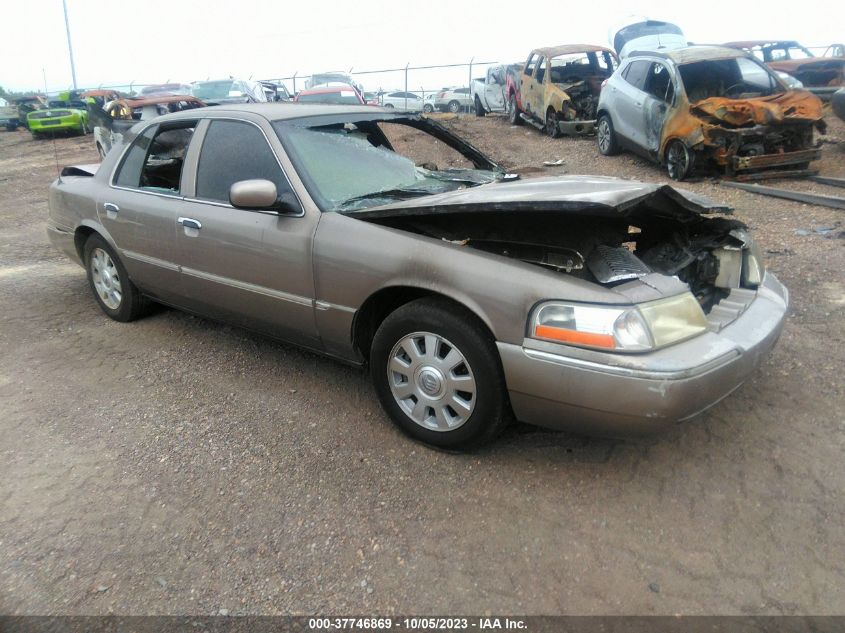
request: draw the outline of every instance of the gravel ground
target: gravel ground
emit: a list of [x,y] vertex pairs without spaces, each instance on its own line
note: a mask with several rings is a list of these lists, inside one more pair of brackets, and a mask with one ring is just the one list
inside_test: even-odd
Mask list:
[[[52,250],[46,240],[47,188],[59,165],[97,161],[90,137],[33,142],[25,132],[0,133],[0,523],[0,614],[266,614],[387,613],[840,614],[845,612],[845,412],[843,339],[845,335],[845,264],[842,211],[759,197],[703,180],[688,187],[734,204],[737,216],[750,224],[768,255],[768,264],[791,290],[792,308],[780,344],[748,383],[713,410],[656,438],[639,441],[591,440],[514,425],[497,444],[471,456],[430,451],[398,433],[380,410],[364,373],[233,328],[165,309],[135,324],[119,324],[104,318],[89,294],[83,271]],[[592,139],[547,139],[531,128],[511,127],[500,117],[462,117],[445,121],[505,165],[529,173],[594,173],[663,181],[663,171],[629,155],[601,158]],[[826,175],[845,176],[845,127],[833,118],[821,168]],[[842,195],[840,191],[803,181],[790,187]],[[564,159],[563,167],[544,169],[542,161]]]

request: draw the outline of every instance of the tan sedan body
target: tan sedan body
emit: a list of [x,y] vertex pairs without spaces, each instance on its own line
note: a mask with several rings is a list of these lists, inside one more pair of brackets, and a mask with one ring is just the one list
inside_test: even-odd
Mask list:
[[[138,317],[147,299],[248,328],[354,364],[370,364],[379,397],[389,414],[406,431],[425,442],[464,449],[492,437],[511,415],[528,423],[594,434],[640,434],[696,414],[737,388],[777,340],[787,305],[786,290],[752,258],[751,241],[739,223],[702,215],[722,208],[673,188],[606,178],[512,180],[475,149],[431,122],[372,108],[262,104],[181,112],[137,125],[97,168],[67,168],[51,187],[49,235],[55,245],[86,268],[97,302],[110,317],[125,321]],[[404,159],[380,136],[376,127],[394,123],[433,135],[470,158],[478,170],[429,170],[409,164],[421,184],[447,190],[378,190],[337,203],[331,187],[358,186],[370,167],[340,163],[348,149],[374,158],[374,164],[405,169]],[[670,229],[696,235],[699,263],[670,265],[665,241],[640,239],[642,262],[609,239],[630,240],[633,225],[645,236]],[[683,280],[707,260],[721,271]],[[619,256],[628,264],[613,267]]]

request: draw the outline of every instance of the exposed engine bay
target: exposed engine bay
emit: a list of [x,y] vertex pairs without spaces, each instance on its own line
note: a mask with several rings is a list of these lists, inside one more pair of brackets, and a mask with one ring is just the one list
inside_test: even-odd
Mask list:
[[670,217],[641,208],[637,213],[622,217],[591,217],[588,210],[583,214],[522,211],[517,213],[458,213],[389,217],[370,221],[522,261],[610,287],[655,273],[677,277],[688,285],[706,313],[735,288],[754,289],[761,282],[762,270],[749,270],[748,255],[752,243],[744,223],[726,218],[712,218],[691,214],[686,217]]

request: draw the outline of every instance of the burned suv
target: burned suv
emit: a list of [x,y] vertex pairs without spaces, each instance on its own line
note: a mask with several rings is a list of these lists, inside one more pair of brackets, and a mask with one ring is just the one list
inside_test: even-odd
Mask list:
[[597,138],[600,152],[605,155],[614,154],[624,147],[666,166],[671,179],[681,180],[691,174],[697,164],[708,164],[739,179],[758,178],[773,170],[779,175],[796,174],[807,170],[811,161],[820,157],[820,150],[814,139],[814,130],[824,133],[821,100],[805,90],[791,90],[765,65],[742,51],[720,47],[693,46],[673,50],[631,53],[608,81],[601,94],[598,110]]

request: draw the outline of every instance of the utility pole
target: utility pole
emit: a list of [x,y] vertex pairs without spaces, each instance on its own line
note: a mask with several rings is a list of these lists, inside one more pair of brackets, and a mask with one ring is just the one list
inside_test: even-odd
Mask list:
[[77,83],[73,53],[69,24],[67,6],[66,0],[62,0],[64,13],[64,18],[65,22],[68,46],[71,69],[73,85],[75,91],[77,88]]

